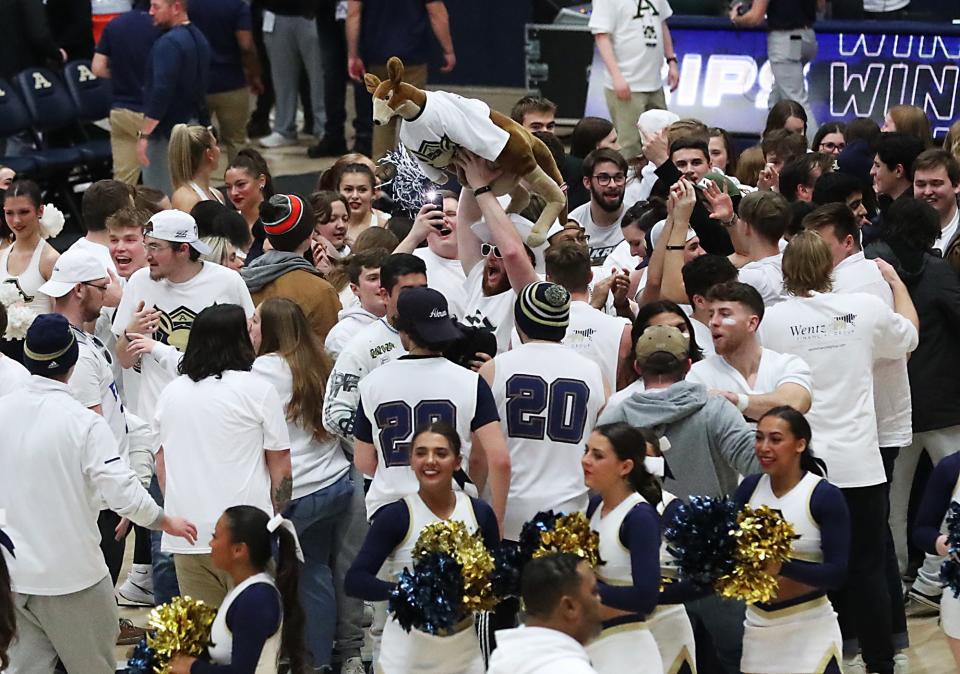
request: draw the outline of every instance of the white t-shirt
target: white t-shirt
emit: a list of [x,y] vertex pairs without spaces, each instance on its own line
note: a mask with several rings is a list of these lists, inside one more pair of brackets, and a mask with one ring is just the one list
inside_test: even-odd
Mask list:
[[607,402],[606,408],[611,410],[622,405],[624,401],[630,397],[635,393],[641,393],[645,392],[645,385],[642,378],[639,378],[624,388],[611,394]]
[[[447,300],[450,313],[453,317],[460,318],[464,315],[464,307],[466,300],[466,294],[464,286],[466,279],[460,259],[447,259],[438,255],[427,247],[415,249],[414,254],[425,262],[428,283],[428,287],[436,290],[444,295]],[[477,265],[482,266],[482,262]]]
[[325,340],[325,346],[331,357],[336,358],[350,340],[358,334],[363,328],[377,320],[379,317],[367,311],[357,302],[354,306],[342,309],[338,314],[338,321],[329,331]]
[[[912,404],[906,357],[895,359],[879,359],[874,364],[874,398],[878,427],[880,447],[907,447],[912,441]],[[892,309],[894,305],[892,291],[873,260],[867,260],[861,251],[841,261],[834,269],[833,290],[837,293],[865,293],[875,296]]]
[[712,334],[709,327],[694,317],[692,305],[687,304],[679,305],[689,318],[694,330],[694,336],[699,347],[704,357],[710,356],[715,354],[715,348],[712,339]]
[[104,266],[115,274],[117,273],[117,268],[107,246],[94,242],[82,237],[74,242],[68,250],[78,250],[90,253],[96,257]]
[[960,225],[960,208],[954,210],[954,216],[948,225],[942,228],[940,234],[937,238],[933,247],[941,252],[941,254],[945,253],[950,244],[957,235],[958,231],[958,225]]
[[20,391],[25,384],[30,380],[30,373],[22,364],[0,353],[0,398],[8,394]]
[[494,358],[494,383],[491,387],[511,455],[511,478],[503,533],[508,540],[518,540],[522,526],[538,512],[549,509],[567,513],[586,510],[587,494],[580,462],[584,443],[592,431],[606,398],[602,375],[596,363],[562,344],[530,341]]
[[590,201],[576,208],[568,215],[568,219],[577,222],[585,231],[590,238],[588,244],[592,266],[598,266],[603,265],[606,259],[624,239],[620,223],[626,210],[622,204],[616,222],[608,226],[597,225],[593,220]]
[[[651,92],[662,88],[661,69],[665,58],[662,25],[672,14],[672,9],[666,0],[594,0],[592,14],[589,21],[589,28],[593,34],[605,33],[610,35],[617,64],[632,91]],[[604,85],[608,90],[613,88],[612,79],[609,73],[604,73]]]
[[498,353],[509,350],[511,335],[514,325],[514,306],[516,299],[516,293],[512,288],[504,292],[491,296],[484,295],[482,287],[484,264],[479,261],[468,275],[464,286],[466,298],[464,320],[466,324],[476,327],[487,327],[495,333],[498,346]]
[[454,153],[461,146],[490,161],[495,161],[508,142],[510,135],[491,121],[489,105],[481,101],[442,91],[426,92],[426,103],[420,114],[413,120],[402,120],[400,128],[400,141],[417,160],[427,177],[440,185],[446,181],[446,176],[442,170],[450,164]]
[[163,533],[162,551],[181,554],[200,554],[210,552],[209,542],[217,520],[226,508],[235,505],[252,505],[272,514],[271,483],[263,451],[288,450],[291,445],[282,404],[277,392],[272,385],[250,372],[227,370],[218,378],[212,375],[196,383],[185,375],[178,376],[161,392],[153,419],[162,446],[166,472],[165,513],[185,517],[196,525],[198,533],[195,545]]
[[127,428],[124,410],[108,359],[112,357],[100,340],[94,336],[73,327],[73,333],[78,342],[79,354],[68,384],[72,394],[85,407],[90,408],[100,405],[102,415],[108,424],[120,450],[120,455],[128,462],[129,445],[127,437]]
[[598,272],[595,271],[594,283],[608,276],[613,269],[633,271],[637,269],[641,262],[641,258],[630,253],[630,245],[628,241],[622,240],[606,258],[602,266],[602,271]]
[[617,388],[617,371],[619,363],[619,350],[624,328],[630,324],[626,319],[608,315],[596,309],[586,302],[573,300],[570,305],[570,320],[562,344],[595,362],[600,368],[604,379],[612,391]]
[[753,287],[760,293],[765,307],[769,307],[787,298],[783,290],[782,253],[775,255],[766,257],[759,260],[749,262],[740,269],[738,275],[738,280]]
[[764,348],[762,352],[759,367],[752,387],[739,371],[727,362],[723,355],[715,354],[693,364],[686,380],[702,384],[708,388],[732,392],[737,394],[758,395],[773,393],[779,386],[789,383],[800,385],[812,394],[813,390],[810,367],[800,357],[787,353],[780,353]]
[[[184,283],[173,283],[167,280],[153,281],[149,275],[149,267],[138,270],[128,280],[113,323],[113,333],[119,337],[123,335],[140,301],[161,311],[162,315],[158,329],[152,336],[156,341],[173,346],[184,352],[194,319],[202,310],[214,304],[233,303],[241,306],[248,317],[252,316],[255,308],[248,290],[240,275],[220,265],[205,262],[197,275]],[[155,404],[163,388],[171,380],[154,359],[143,358],[141,362],[141,374],[137,405],[133,412],[146,419],[153,418]]]
[[873,367],[876,360],[882,358],[902,358],[918,344],[918,332],[910,322],[869,294],[813,293],[809,298],[794,297],[769,308],[760,327],[761,342],[770,350],[798,355],[810,366],[814,388],[811,408],[806,416],[813,430],[812,444],[815,454],[826,462],[830,481],[843,488],[865,487],[884,483],[886,479],[880,454],[873,394]]
[[[289,432],[293,481],[293,498],[297,499],[329,486],[340,479],[349,472],[350,465],[340,448],[339,438],[330,434],[323,440],[317,440],[312,431],[307,430],[298,424],[287,420],[287,428]],[[274,352],[257,358],[251,371],[275,387],[285,411],[291,400],[293,380],[289,365],[283,357]]]

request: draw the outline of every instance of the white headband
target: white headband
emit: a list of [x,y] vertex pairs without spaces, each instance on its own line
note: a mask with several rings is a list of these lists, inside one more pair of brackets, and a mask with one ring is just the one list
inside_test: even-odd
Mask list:
[[290,533],[294,540],[296,556],[301,563],[305,561],[302,549],[294,526],[291,520],[286,519],[280,514],[275,514],[268,522],[266,528],[271,533],[275,533],[277,529],[282,527]]

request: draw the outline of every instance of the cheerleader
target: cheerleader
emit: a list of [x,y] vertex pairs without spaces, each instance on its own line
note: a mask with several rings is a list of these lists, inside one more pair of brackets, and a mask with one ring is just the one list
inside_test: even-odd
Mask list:
[[[380,508],[375,514],[363,545],[346,577],[345,587],[348,594],[369,601],[379,602],[389,599],[399,573],[405,568],[413,569],[413,551],[423,527],[436,522],[454,520],[463,522],[471,533],[479,530],[488,549],[492,550],[499,545],[499,527],[490,505],[452,489],[454,474],[461,466],[460,439],[456,430],[447,423],[436,422],[419,429],[411,441],[410,466],[419,484],[418,493]],[[384,626],[379,656],[374,668],[375,674],[484,674],[484,664],[473,618],[469,615],[447,634],[433,635],[416,629],[406,632],[392,616]]]
[[[940,461],[934,469],[929,479],[913,528],[913,542],[926,553],[945,557],[950,554],[947,535],[941,533],[941,525],[952,501],[960,503],[960,453],[955,453]],[[960,601],[950,588],[945,588],[940,601],[940,622],[957,665],[960,671]]]
[[746,477],[736,491],[735,500],[739,508],[767,506],[791,523],[798,537],[793,543],[788,562],[771,562],[767,571],[778,578],[778,587],[774,602],[747,605],[741,664],[741,671],[747,674],[816,674],[840,671],[842,640],[837,618],[826,592],[841,586],[846,574],[850,541],[850,522],[845,500],[840,490],[822,477],[822,468],[810,451],[811,428],[803,415],[791,407],[779,406],[768,411],[757,423],[755,451],[763,473]]
[[[217,521],[210,544],[213,567],[229,575],[234,585],[221,604],[212,625],[209,661],[182,654],[175,654],[169,665],[168,674],[277,674],[279,658],[283,653],[291,674],[305,674],[303,632],[304,616],[298,601],[298,591],[301,554],[292,523],[278,515],[272,518],[256,506],[241,505],[228,508]],[[267,569],[275,553],[277,557],[275,578]]]
[[656,480],[644,467],[645,443],[641,432],[623,423],[596,426],[588,440],[582,462],[586,485],[597,493],[587,510],[591,528],[599,533],[599,553],[603,564],[596,570],[602,604],[603,631],[587,648],[592,664],[599,674],[619,674],[623,673],[662,674],[663,668],[659,649],[644,619],[656,609],[660,583],[659,562],[660,535],[659,520],[654,504],[660,501],[660,488]]
[[[663,674],[696,674],[696,645],[693,629],[683,602],[703,595],[703,593],[678,580],[678,571],[675,557],[667,550],[667,542],[663,541],[660,548],[661,591],[656,610],[648,622],[649,628],[657,644],[663,665]],[[665,438],[660,440],[651,432],[645,429],[637,429],[643,434],[646,448],[645,466],[650,473],[662,481],[667,470],[661,448],[661,442],[667,442]],[[680,503],[673,494],[662,490],[660,499],[656,506],[661,522],[661,531],[671,522]]]

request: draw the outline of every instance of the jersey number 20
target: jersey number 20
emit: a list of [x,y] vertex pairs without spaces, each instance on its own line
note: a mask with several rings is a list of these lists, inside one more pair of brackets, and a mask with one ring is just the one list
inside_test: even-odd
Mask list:
[[411,436],[416,429],[422,426],[439,421],[443,421],[456,428],[456,407],[448,400],[424,400],[412,408],[404,401],[393,401],[380,404],[376,409],[374,416],[379,432],[379,440],[386,466],[407,466],[410,462],[410,444]]
[[509,378],[506,384],[507,405],[506,409],[508,437],[541,440],[548,436],[551,441],[574,444],[581,442],[586,423],[590,389],[583,381],[571,379],[557,379],[548,385],[544,379],[536,375],[516,374]]

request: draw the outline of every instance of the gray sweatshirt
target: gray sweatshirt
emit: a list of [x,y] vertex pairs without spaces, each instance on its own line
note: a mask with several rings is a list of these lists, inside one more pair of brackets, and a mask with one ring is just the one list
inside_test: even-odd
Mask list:
[[598,423],[625,422],[635,427],[647,428],[668,439],[671,447],[665,454],[668,476],[664,481],[664,488],[679,497],[698,495],[718,496],[732,494],[738,485],[738,476],[759,472],[759,464],[754,453],[754,430],[731,403],[722,397],[709,395],[704,385],[682,381],[665,388],[635,393],[617,406],[603,410]]

